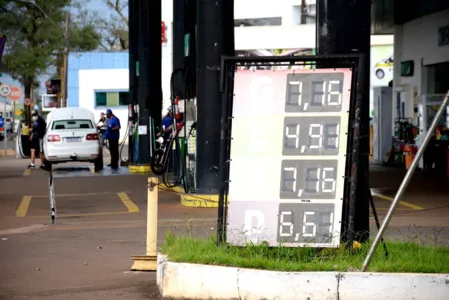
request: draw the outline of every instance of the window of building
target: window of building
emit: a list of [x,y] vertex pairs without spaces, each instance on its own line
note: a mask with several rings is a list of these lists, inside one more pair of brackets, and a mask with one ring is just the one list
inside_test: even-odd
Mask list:
[[100,106],[112,107],[121,106],[127,106],[130,102],[129,92],[127,91],[96,91],[95,94],[95,104],[97,107]]
[[263,18],[243,19],[235,19],[234,21],[234,25],[235,27],[246,26],[278,26],[282,25],[282,18],[280,17],[275,17],[271,18]]
[[303,5],[296,5],[292,7],[292,22],[294,25],[311,24],[315,24],[316,22],[316,1],[312,0],[307,1],[305,0],[301,0],[302,4]]

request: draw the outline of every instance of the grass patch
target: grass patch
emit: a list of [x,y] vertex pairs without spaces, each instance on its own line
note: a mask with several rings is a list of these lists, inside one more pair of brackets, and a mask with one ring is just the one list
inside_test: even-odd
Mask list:
[[[284,271],[346,271],[360,268],[370,246],[369,242],[363,245],[359,250],[348,250],[343,247],[336,249],[296,248],[284,247],[270,247],[266,245],[260,245],[248,244],[247,247],[217,246],[215,237],[204,240],[200,240],[187,236],[175,236],[169,232],[166,235],[166,243],[161,246],[161,252],[167,255],[171,261],[236,267],[256,269]],[[384,250],[380,244],[369,267],[369,271],[377,272],[436,273],[449,273],[449,249],[441,246],[425,246],[412,242],[387,241],[389,257],[385,257]]]

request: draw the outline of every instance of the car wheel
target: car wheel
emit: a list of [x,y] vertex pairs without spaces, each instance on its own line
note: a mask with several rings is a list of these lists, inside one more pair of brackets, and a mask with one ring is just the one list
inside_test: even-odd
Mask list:
[[94,162],[94,168],[95,172],[103,170],[104,166],[103,160],[103,156],[101,152],[100,155]]
[[376,77],[379,79],[383,79],[385,75],[384,71],[380,69],[376,71]]

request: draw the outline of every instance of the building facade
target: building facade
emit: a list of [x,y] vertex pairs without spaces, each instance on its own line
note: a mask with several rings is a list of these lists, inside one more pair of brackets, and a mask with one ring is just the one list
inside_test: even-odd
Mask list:
[[399,111],[406,118],[413,118],[416,123],[418,116],[417,107],[424,98],[430,98],[434,95],[441,95],[446,94],[449,89],[449,9],[445,10],[411,20],[403,24],[396,25],[394,29],[395,36],[394,55],[394,96],[404,103],[404,111],[397,110],[397,103],[393,100],[393,109],[395,118],[397,118]]
[[[256,55],[272,55],[276,49],[288,50],[311,51],[315,48],[315,0],[285,0],[280,3],[269,0],[240,0],[235,2],[235,40],[236,50],[251,52]],[[92,110],[97,116],[108,108],[112,109],[122,121],[122,138],[126,132],[127,108],[129,96],[128,53],[122,52],[103,53],[98,51],[88,53],[71,53],[69,57],[68,92],[68,106],[86,108]],[[162,18],[166,25],[166,42],[162,44],[162,79],[163,103],[164,111],[170,104],[170,77],[172,70],[172,33],[173,5],[172,1],[163,1]],[[373,35],[371,39],[372,45],[378,49],[393,46],[393,35]],[[388,59],[391,55],[375,50],[382,55],[374,55],[372,62],[373,71],[377,60]],[[374,85],[378,84],[383,85],[390,80],[390,73],[386,72],[382,78],[372,81]],[[300,5],[304,3],[304,10]],[[377,74],[372,73],[372,78]]]

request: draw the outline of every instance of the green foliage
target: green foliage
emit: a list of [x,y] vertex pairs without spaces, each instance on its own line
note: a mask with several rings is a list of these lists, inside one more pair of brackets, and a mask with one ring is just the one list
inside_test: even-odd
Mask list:
[[101,38],[100,34],[98,33],[96,28],[91,24],[81,27],[76,25],[71,28],[70,32],[69,47],[69,51],[79,52],[84,51],[89,51],[97,49],[100,44]]
[[[61,54],[64,44],[64,29],[66,17],[70,7],[70,0],[16,0],[10,1],[0,0],[0,27],[2,32],[7,38],[3,60],[3,72],[9,73],[12,77],[19,80],[25,87],[25,95],[29,96],[31,87],[37,86],[36,78],[45,72],[50,67],[56,65],[56,57]],[[92,25],[83,26],[75,22],[70,29],[69,47],[74,50],[81,51],[88,51],[97,48],[100,40],[100,36]]]
[[[363,244],[361,249],[355,250],[347,250],[344,246],[337,249],[323,249],[299,247],[271,247],[266,244],[255,245],[249,241],[245,247],[236,247],[224,245],[218,247],[215,238],[201,240],[188,236],[173,236],[169,231],[166,235],[166,243],[161,246],[161,252],[168,255],[170,261],[206,264],[281,271],[352,271],[361,266],[370,246],[370,243]],[[389,253],[389,258],[385,257],[382,247],[378,247],[369,269],[370,271],[385,272],[443,273],[449,273],[449,250],[442,246],[428,246],[420,245],[414,242],[387,241],[387,246]]]

